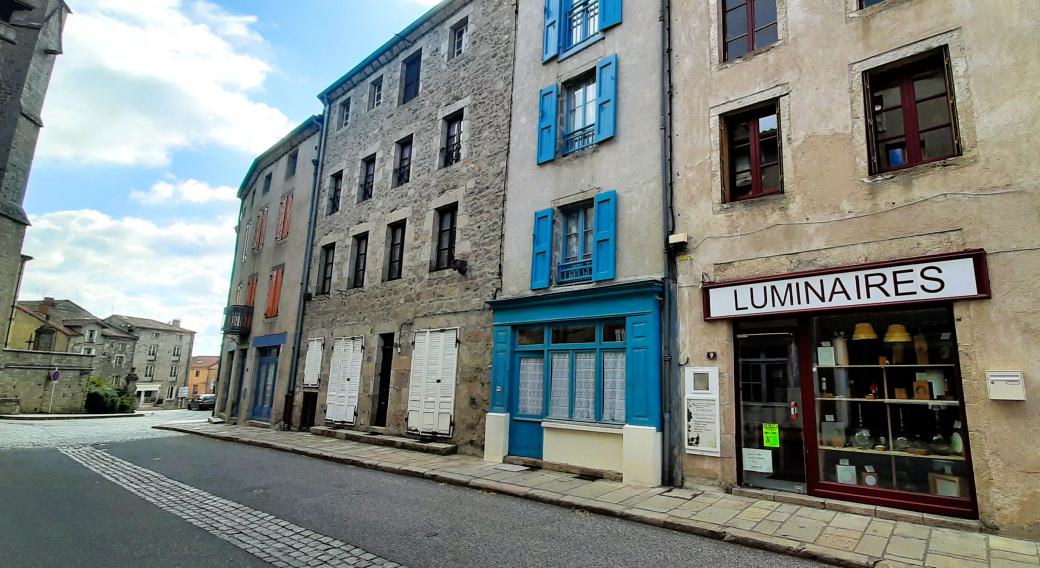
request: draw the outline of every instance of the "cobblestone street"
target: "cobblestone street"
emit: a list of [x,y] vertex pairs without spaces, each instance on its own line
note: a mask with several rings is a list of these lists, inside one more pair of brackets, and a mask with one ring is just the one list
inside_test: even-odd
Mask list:
[[0,449],[55,447],[65,445],[110,443],[140,439],[161,438],[182,435],[175,432],[153,429],[152,426],[173,421],[205,421],[210,413],[184,410],[149,411],[142,417],[83,420],[51,420],[29,421],[0,420]]

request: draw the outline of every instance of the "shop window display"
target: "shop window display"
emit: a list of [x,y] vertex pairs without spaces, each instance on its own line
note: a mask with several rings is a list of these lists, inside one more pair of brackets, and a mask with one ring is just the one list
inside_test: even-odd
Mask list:
[[933,309],[813,318],[814,387],[819,468],[819,481],[950,498],[971,499],[971,487],[965,419],[963,414],[961,386],[958,372],[955,327],[950,309]]

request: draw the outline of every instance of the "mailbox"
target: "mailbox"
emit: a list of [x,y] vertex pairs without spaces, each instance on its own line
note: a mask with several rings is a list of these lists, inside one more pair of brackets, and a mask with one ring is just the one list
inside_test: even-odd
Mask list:
[[987,371],[986,373],[989,398],[992,400],[1004,400],[1025,401],[1024,375],[1022,371]]

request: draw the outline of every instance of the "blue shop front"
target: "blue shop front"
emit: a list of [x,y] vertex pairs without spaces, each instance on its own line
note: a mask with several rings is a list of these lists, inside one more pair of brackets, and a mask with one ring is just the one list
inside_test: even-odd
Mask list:
[[659,485],[661,481],[662,458],[661,407],[661,298],[663,287],[659,280],[636,281],[489,301],[495,315],[491,408],[486,421],[485,459],[499,462],[509,455],[582,468],[620,474],[626,483]]

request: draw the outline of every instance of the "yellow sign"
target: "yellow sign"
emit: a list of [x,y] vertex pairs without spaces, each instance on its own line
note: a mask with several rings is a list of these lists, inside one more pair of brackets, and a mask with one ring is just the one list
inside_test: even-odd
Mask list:
[[778,424],[771,424],[765,423],[763,426],[763,431],[764,447],[776,448],[780,448],[779,439],[779,431]]

